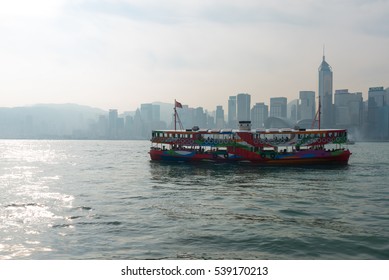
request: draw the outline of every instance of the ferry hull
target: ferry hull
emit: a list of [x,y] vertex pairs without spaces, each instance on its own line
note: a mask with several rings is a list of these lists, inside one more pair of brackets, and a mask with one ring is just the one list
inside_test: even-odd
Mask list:
[[151,160],[156,161],[183,162],[221,162],[219,163],[228,162],[246,162],[261,165],[347,165],[351,152],[348,150],[326,151],[303,151],[291,153],[275,153],[266,155],[252,152],[248,152],[245,154],[233,154],[229,153],[221,154],[214,153],[208,154],[200,154],[195,152],[185,151],[176,151],[170,150],[166,151],[160,150],[151,150],[150,153]]

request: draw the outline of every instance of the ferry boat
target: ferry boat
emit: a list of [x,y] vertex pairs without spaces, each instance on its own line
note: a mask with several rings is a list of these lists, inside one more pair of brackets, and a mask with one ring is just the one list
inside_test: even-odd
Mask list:
[[[347,129],[320,129],[320,99],[319,108],[314,120],[318,117],[318,129],[301,129],[297,128],[273,129],[251,129],[251,121],[240,121],[238,130],[227,129],[217,130],[200,129],[196,127],[184,130],[177,112],[177,108],[182,108],[182,104],[175,100],[174,111],[174,130],[152,130],[150,154],[151,160],[158,161],[201,162],[245,162],[263,165],[301,165],[324,164],[347,165],[351,152],[343,146],[348,142]],[[177,119],[181,129],[177,130]]]
[[347,144],[347,129],[341,129],[260,129],[252,130],[250,121],[241,121],[237,130],[226,129],[220,130],[204,130],[197,127],[184,130],[156,130],[152,131],[150,155],[151,160],[158,161],[207,162],[245,162],[266,165],[297,165],[326,164],[347,165],[351,152],[343,146]]

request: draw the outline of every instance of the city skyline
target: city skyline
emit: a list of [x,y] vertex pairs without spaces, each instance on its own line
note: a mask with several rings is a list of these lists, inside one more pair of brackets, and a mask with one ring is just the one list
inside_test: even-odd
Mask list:
[[284,96],[291,100],[301,91],[318,91],[317,67],[320,63],[324,43],[326,47],[326,57],[334,72],[333,90],[347,88],[352,92],[363,92],[363,98],[367,100],[368,88],[377,85],[388,85],[387,74],[389,70],[389,34],[386,13],[389,9],[389,1],[328,1],[316,3],[311,1],[211,1],[166,1],[162,4],[158,1],[115,1],[103,0],[89,1],[39,0],[35,1],[15,0],[0,4],[0,34],[3,42],[0,46],[1,107],[13,107],[44,103],[76,103],[104,109],[116,108],[120,111],[135,111],[139,104],[157,101],[169,103],[175,99],[211,110],[220,105],[227,109],[227,97],[243,91],[250,93],[253,101],[269,104],[270,97]]
[[[149,139],[151,131],[157,129],[175,129],[172,115],[173,103],[142,103],[135,112],[123,112],[119,114],[118,109],[103,110],[75,104],[54,104],[12,108],[0,108],[0,122],[1,132],[0,138],[11,139],[101,139],[114,140]],[[215,111],[208,111],[201,107],[192,107],[177,101],[180,119],[183,125],[181,129],[189,129],[193,127],[199,127],[207,129],[238,129],[238,121],[251,121],[253,129],[274,128],[306,128],[318,127],[316,107],[315,92],[311,91],[300,91],[299,98],[288,102],[286,97],[276,97],[272,98],[269,106],[262,102],[255,102],[251,107],[251,95],[247,93],[239,93],[235,96],[229,96],[227,117],[222,106],[217,106]],[[362,140],[389,141],[389,88],[379,87],[369,87],[368,100],[363,100],[362,92],[351,92],[347,89],[335,90],[334,101],[331,105],[333,114],[333,124],[329,127],[322,123],[322,128],[346,128],[350,136],[358,141]]]

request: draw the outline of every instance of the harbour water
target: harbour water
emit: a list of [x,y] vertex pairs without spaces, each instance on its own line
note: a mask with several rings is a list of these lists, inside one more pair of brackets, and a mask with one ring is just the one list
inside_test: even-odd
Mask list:
[[348,167],[264,167],[236,164],[169,164],[150,161],[148,155],[149,141],[62,141],[30,140],[0,140],[0,259],[240,259],[389,259],[389,143],[357,143],[348,147],[353,152]]

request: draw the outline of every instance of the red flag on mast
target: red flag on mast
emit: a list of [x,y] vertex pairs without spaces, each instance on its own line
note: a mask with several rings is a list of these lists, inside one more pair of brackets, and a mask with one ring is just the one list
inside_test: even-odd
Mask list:
[[178,108],[182,108],[182,104],[179,102],[175,100],[175,107]]

